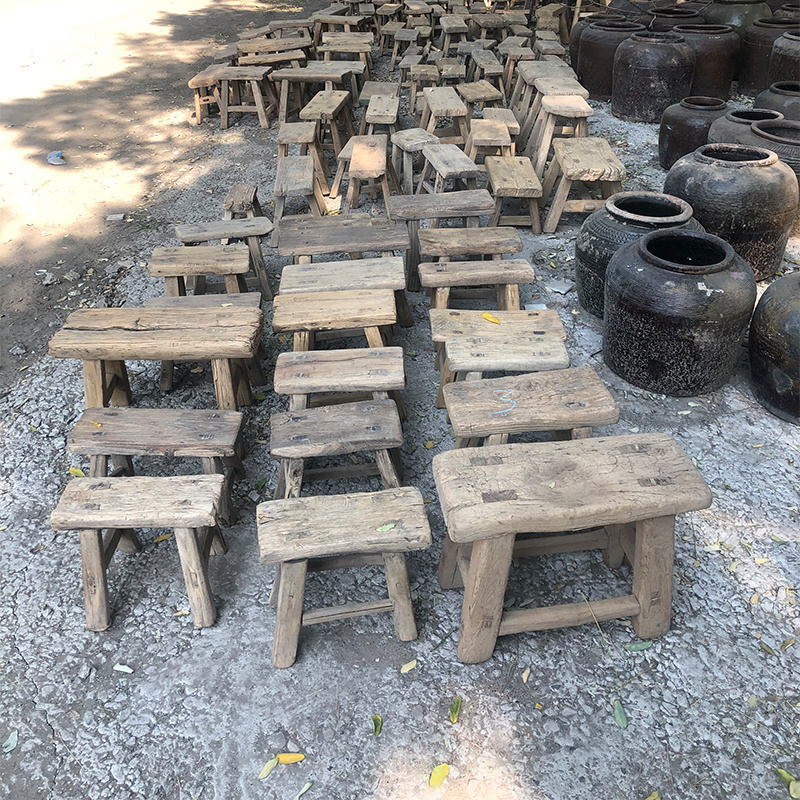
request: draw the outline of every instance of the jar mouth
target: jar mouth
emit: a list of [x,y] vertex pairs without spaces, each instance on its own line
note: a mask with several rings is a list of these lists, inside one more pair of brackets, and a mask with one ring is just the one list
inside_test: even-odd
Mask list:
[[720,167],[738,168],[756,166],[765,166],[775,163],[778,159],[777,155],[770,150],[754,146],[729,143],[715,143],[703,145],[694,151],[695,159],[701,163],[710,164]]
[[798,146],[800,145],[800,122],[783,119],[779,120],[767,120],[753,123],[751,128],[768,140]]
[[729,267],[735,258],[735,253],[730,245],[720,238],[707,233],[684,231],[667,230],[653,232],[642,237],[639,242],[639,250],[644,259],[655,266],[673,272],[694,275],[708,274],[718,272]]
[[647,32],[636,33],[631,36],[631,39],[646,42],[653,44],[676,44],[685,42],[684,37],[678,33],[671,32],[667,32],[645,31]]
[[667,17],[685,18],[698,16],[698,12],[693,9],[673,8],[666,8],[664,9],[654,9],[648,13],[650,13],[656,16]]
[[795,40],[800,40],[800,28],[793,30],[788,30],[783,33],[783,37]]
[[782,28],[793,28],[797,26],[797,20],[792,18],[784,17],[772,17],[770,18],[762,18],[755,21],[755,24],[761,27]]
[[800,82],[790,81],[781,81],[773,84],[769,87],[770,91],[774,93],[788,95],[800,95]]
[[719,98],[703,96],[693,96],[682,99],[680,104],[684,107],[693,109],[716,110],[721,110],[727,107],[727,102]]
[[783,119],[783,113],[770,109],[741,109],[732,111],[725,115],[727,120],[737,123],[750,125],[755,122],[762,121],[775,121]]
[[680,34],[688,33],[695,34],[719,35],[733,32],[733,28],[727,25],[701,24],[687,24],[683,25],[677,25],[673,27],[673,32]]
[[640,23],[631,22],[626,20],[608,20],[592,23],[589,27],[595,27],[603,30],[622,31],[636,31],[645,30],[645,26]]
[[631,223],[664,226],[674,226],[688,222],[693,214],[693,209],[687,201],[671,195],[653,192],[632,192],[620,192],[613,195],[606,201],[606,210],[615,217],[622,221]]

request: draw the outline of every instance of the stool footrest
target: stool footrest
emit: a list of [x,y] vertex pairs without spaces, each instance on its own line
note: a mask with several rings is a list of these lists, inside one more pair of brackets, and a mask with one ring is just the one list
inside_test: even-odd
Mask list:
[[393,602],[387,598],[382,600],[356,603],[350,603],[336,606],[314,609],[304,612],[302,618],[302,625],[306,626],[378,613],[393,611]]

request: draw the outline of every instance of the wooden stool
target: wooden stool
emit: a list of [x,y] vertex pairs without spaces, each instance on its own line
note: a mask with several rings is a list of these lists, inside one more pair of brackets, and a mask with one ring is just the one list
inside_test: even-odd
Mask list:
[[429,259],[433,258],[443,262],[449,261],[455,256],[487,256],[499,258],[503,255],[520,252],[522,248],[522,242],[517,231],[506,228],[428,228],[418,231],[420,257]]
[[325,130],[330,130],[333,148],[337,157],[343,146],[342,133],[346,136],[345,141],[354,135],[349,105],[350,99],[350,93],[342,90],[319,91],[300,112],[300,120],[312,120],[320,124],[320,144],[324,146],[324,136]]
[[[386,25],[393,22],[400,10],[401,5],[397,3],[384,3],[376,8],[373,21],[376,35],[380,38]],[[381,38],[381,47],[379,57],[383,55],[383,41]]]
[[[429,193],[440,193],[445,192],[449,181],[453,181],[453,188],[458,189],[457,183],[461,182],[466,189],[476,189],[476,179],[482,174],[478,166],[462,151],[455,144],[431,144],[423,146],[423,154],[425,158],[425,164],[415,193],[421,194],[425,191]],[[431,171],[436,173],[435,184],[430,184]]]
[[303,156],[285,156],[278,161],[274,189],[275,208],[274,213],[274,230],[271,243],[273,247],[277,246],[279,233],[279,223],[284,213],[286,199],[293,197],[304,197],[309,205],[311,215],[315,217],[322,217],[322,211],[325,207],[324,200],[315,179],[314,159],[308,155]]
[[440,71],[440,86],[456,86],[462,83],[466,80],[466,67],[459,63],[457,59],[451,59],[441,58],[437,64]]
[[277,160],[279,164],[281,159],[289,155],[289,144],[300,144],[299,154],[303,156],[310,153],[314,161],[314,173],[319,191],[323,194],[329,194],[327,180],[330,176],[330,171],[319,141],[318,132],[319,126],[316,121],[290,123],[286,122],[281,123],[276,139],[278,146]]
[[[385,49],[391,41],[392,45],[397,32],[405,28],[404,22],[393,19],[381,25],[379,36],[379,49],[378,58],[382,57]],[[380,8],[378,12],[380,15]]]
[[453,37],[457,37],[455,40],[456,44],[467,40],[468,28],[466,21],[461,16],[451,14],[442,16],[439,20],[442,32],[443,42],[441,48],[446,57],[448,56],[453,42]]
[[[432,540],[422,497],[417,488],[404,487],[379,492],[281,500],[260,504],[257,510],[259,545],[262,563],[276,563],[280,566],[276,576],[277,611],[272,664],[280,668],[291,666],[295,660],[301,626],[385,611],[393,611],[395,631],[401,641],[413,641],[417,636],[405,559],[405,552],[428,549]],[[306,570],[317,570],[383,562],[389,596],[386,600],[344,605],[303,611]]]
[[185,296],[187,279],[191,278],[195,280],[194,289],[196,294],[204,294],[206,290],[206,277],[210,275],[223,277],[225,292],[234,293],[249,291],[243,276],[250,270],[250,252],[246,245],[214,245],[202,247],[158,247],[154,249],[147,266],[148,274],[154,277],[163,277],[165,282],[165,294],[170,297]]
[[194,119],[196,126],[202,123],[204,112],[207,117],[209,114],[209,108],[212,103],[216,104],[217,100],[214,91],[216,87],[216,70],[220,68],[218,64],[211,64],[188,81],[189,88],[193,89],[195,110]]
[[468,79],[478,82],[483,81],[495,87],[498,91],[502,100],[505,104],[505,91],[503,79],[504,71],[503,65],[499,61],[492,51],[488,50],[475,50],[471,56],[471,72],[468,70]]
[[485,119],[476,119],[472,121],[464,152],[470,159],[477,163],[478,156],[482,154],[487,156],[492,155],[504,156],[510,158],[513,154],[513,147],[508,129],[504,123]]
[[[468,134],[467,117],[467,108],[452,86],[423,88],[424,107],[420,127],[439,136],[441,142],[446,143],[464,145]],[[437,132],[438,122],[452,118],[452,125]]]
[[534,167],[538,177],[542,178],[553,138],[557,118],[565,118],[570,124],[569,128],[562,129],[572,134],[575,138],[586,137],[588,133],[588,117],[593,115],[593,111],[584,98],[577,96],[543,96],[540,115],[525,151],[525,155],[529,156],[534,163]]
[[[392,147],[392,161],[396,173],[401,176],[402,190],[405,194],[414,194],[414,156],[422,151],[423,147],[427,144],[436,144],[440,142],[437,136],[420,128],[414,128],[395,132],[391,135]],[[402,165],[400,155],[402,152]]]
[[[651,638],[663,635],[670,627],[675,514],[707,508],[713,499],[705,481],[672,437],[664,434],[643,434],[551,443],[498,445],[491,449],[491,461],[474,448],[454,450],[434,456],[433,470],[450,541],[440,561],[440,580],[446,586],[458,583],[457,572],[465,586],[458,656],[464,663],[478,663],[491,657],[497,636],[630,617],[637,637]],[[626,556],[633,565],[633,593],[615,598],[504,612],[503,601],[512,557],[601,548],[606,565],[618,568]],[[516,543],[517,534],[535,534]],[[464,546],[472,544],[469,560]]]
[[460,84],[456,86],[458,92],[465,102],[467,106],[467,117],[471,124],[476,104],[482,106],[488,104],[494,104],[504,99],[501,92],[489,82],[485,80],[480,80],[475,82]]
[[416,44],[420,34],[419,29],[402,28],[394,33],[394,42],[390,64],[390,71],[393,72],[399,56],[405,53],[408,47]]
[[566,52],[564,47],[558,42],[537,37],[533,46],[534,51],[539,59],[549,55],[555,56],[560,59],[564,58]]
[[[418,64],[410,67],[410,84],[409,109],[414,109],[416,105],[416,100],[417,94],[420,88],[429,87],[436,87],[439,82],[440,75],[438,67],[431,64]],[[398,95],[401,87],[398,84]]]
[[[485,158],[485,164],[488,177],[488,186],[495,198],[495,210],[488,223],[489,228],[499,225],[510,225],[531,226],[532,233],[541,234],[538,199],[542,197],[543,189],[529,158],[521,157],[490,157]],[[502,205],[504,197],[519,198],[523,206],[528,205],[529,216],[501,216]]]
[[[395,96],[396,92],[396,86],[393,82],[387,81],[365,81],[359,94],[358,103],[362,108],[368,107],[370,101],[374,96],[381,95]],[[364,131],[361,130],[362,136]]]
[[[257,195],[257,186],[238,183],[231,186],[223,203],[223,220],[260,217],[264,217]],[[225,240],[222,244],[228,244]]]
[[208,558],[210,553],[225,553],[226,547],[217,524],[218,513],[223,501],[224,479],[221,475],[75,479],[68,483],[50,520],[53,530],[79,529],[80,534],[84,595],[87,630],[104,631],[111,623],[107,578],[107,568],[117,548],[126,552],[137,552],[142,548],[133,528],[170,528],[174,530],[194,625],[206,628],[214,623],[216,616],[208,575]]
[[490,107],[483,109],[483,119],[488,120],[499,121],[506,125],[508,131],[512,141],[512,146],[515,142],[520,132],[520,125],[511,109],[507,108]]
[[[238,67],[217,67],[215,74],[218,85],[217,102],[220,110],[221,128],[226,129],[229,124],[229,114],[233,113],[254,112],[258,114],[260,124],[262,128],[269,128],[268,113],[277,111],[277,101],[266,79],[272,68],[261,66],[252,66]],[[252,94],[253,104],[244,102],[244,96],[248,87]],[[268,101],[265,105],[265,95]]]
[[504,91],[507,97],[511,94],[513,86],[516,65],[521,61],[534,61],[536,57],[534,51],[528,46],[509,47],[506,53],[504,65],[503,80]]
[[354,147],[358,143],[377,150],[382,146],[386,149],[388,145],[388,141],[386,136],[382,134],[374,134],[370,135],[361,135],[352,137],[345,145],[338,155],[337,160],[337,170],[332,185],[330,193],[331,200],[337,198],[339,195],[341,184],[347,174],[349,179],[348,169],[352,160]]
[[[626,175],[625,167],[614,153],[605,138],[584,137],[569,139],[554,139],[553,146],[555,155],[548,169],[547,175],[543,183],[543,197],[549,197],[558,180],[557,187],[543,226],[544,233],[555,233],[563,213],[590,213],[603,207],[607,198],[621,190],[621,183]],[[567,200],[573,182],[580,182],[581,199]],[[589,189],[592,184],[597,184],[602,199],[591,199]]]
[[395,134],[398,130],[398,118],[400,98],[396,96],[382,95],[376,95],[371,99],[368,107],[364,113],[362,120],[368,127],[368,135],[374,134],[376,125],[380,125],[387,126],[389,134]]
[[544,431],[553,432],[556,436],[577,439],[590,437],[594,426],[613,425],[619,420],[619,409],[609,392],[594,370],[589,367],[562,369],[486,380],[475,374],[467,373],[467,379],[447,384],[444,388],[444,397],[449,418],[456,437],[454,449],[482,444],[507,444],[510,435]]
[[575,78],[575,73],[569,66],[562,62],[555,64],[550,62],[534,61],[520,61],[516,67],[516,78],[512,95],[509,102],[509,106],[515,114],[518,120],[522,123],[528,117],[535,93],[535,80],[540,77],[547,77],[566,76]]
[[[559,75],[547,75],[535,78],[533,82],[534,90],[534,96],[522,125],[521,134],[521,141],[526,143],[530,148],[530,154],[535,152],[534,148],[538,142],[542,123],[541,106],[544,96],[571,96],[580,97],[584,99],[588,98],[588,91],[571,75],[561,74]],[[563,131],[558,132],[563,135]]]

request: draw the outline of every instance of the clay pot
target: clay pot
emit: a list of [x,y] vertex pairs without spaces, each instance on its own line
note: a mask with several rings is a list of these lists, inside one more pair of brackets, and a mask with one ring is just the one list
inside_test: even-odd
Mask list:
[[632,36],[620,44],[615,54],[612,87],[612,114],[624,120],[638,122],[658,122],[667,107],[687,96],[691,87],[695,62],[695,53],[680,35],[675,33],[643,32]]
[[659,134],[659,163],[664,169],[668,169],[682,156],[692,152],[706,143],[710,126],[717,119],[725,115],[728,109],[727,103],[718,98],[693,96],[684,99],[679,103],[669,106],[662,116]]
[[584,29],[592,23],[610,21],[625,21],[625,16],[611,12],[591,14],[579,20],[572,26],[570,33],[569,47],[570,57],[570,64],[577,73],[577,68],[579,57],[579,52],[580,38]]
[[781,119],[783,120],[766,120],[753,123],[750,127],[749,133],[741,137],[745,144],[761,147],[775,152],[780,160],[794,170],[800,181],[800,122]]
[[800,75],[800,29],[793,29],[786,32],[774,42],[768,72],[768,80],[770,84],[779,81],[795,81]]
[[717,0],[707,7],[704,13],[705,23],[728,25],[733,28],[740,38],[743,38],[747,27],[758,19],[770,16],[772,12],[769,6],[760,0]]
[[752,386],[755,397],[768,411],[783,419],[800,425],[800,272],[776,280],[763,294],[755,310],[749,331],[749,354]]
[[772,277],[780,265],[797,212],[798,200],[797,181],[785,164],[781,163],[776,154],[763,148],[736,144],[709,144],[678,160],[669,171],[665,183],[665,191],[682,198],[691,204],[696,218],[708,233],[724,238],[750,266],[758,280]]
[[670,230],[651,233],[620,249],[609,263],[606,276],[603,351],[604,362],[617,374],[632,384],[654,392],[675,396],[689,396],[714,391],[727,381],[739,354],[739,341],[747,326],[756,299],[756,283],[752,271],[727,242],[711,234],[681,230]]
[[681,25],[673,27],[673,32],[682,35],[687,43],[696,53],[695,69],[690,94],[700,96],[718,97],[727,100],[730,95],[730,88],[734,74],[741,42],[737,34],[728,25]]
[[753,122],[767,120],[779,120],[784,117],[780,112],[770,109],[755,108],[751,109],[740,109],[732,111],[714,121],[709,129],[708,138],[708,143],[720,143],[724,142],[735,143],[740,141],[740,137],[749,133],[750,126]]
[[648,30],[660,32],[667,32],[672,30],[675,25],[699,25],[704,23],[704,19],[701,13],[691,8],[686,8],[683,3],[679,6],[674,6],[656,9],[650,12],[650,17],[649,21],[645,21]]
[[[774,9],[774,16],[781,17],[788,17],[800,20],[800,2],[793,3],[786,3]],[[768,4],[772,7],[772,3]]]
[[768,76],[770,59],[774,41],[787,31],[797,26],[797,21],[789,18],[772,17],[757,20],[747,28],[742,44],[738,89],[740,94],[753,96],[769,85]]
[[767,108],[776,110],[783,114],[784,118],[800,122],[800,81],[786,81],[772,84],[769,88],[758,95],[754,102],[754,106],[761,108]]
[[631,35],[646,30],[643,24],[626,21],[611,20],[606,22],[593,23],[583,30],[579,44],[577,75],[579,81],[589,93],[589,98],[606,102],[611,99],[614,56],[618,46]]
[[584,308],[596,316],[603,318],[606,267],[613,256],[623,246],[655,230],[674,228],[702,231],[702,226],[692,217],[692,207],[685,201],[674,196],[653,192],[633,191],[614,194],[606,202],[605,207],[589,215],[582,225],[577,237],[575,247],[577,292],[579,301]]

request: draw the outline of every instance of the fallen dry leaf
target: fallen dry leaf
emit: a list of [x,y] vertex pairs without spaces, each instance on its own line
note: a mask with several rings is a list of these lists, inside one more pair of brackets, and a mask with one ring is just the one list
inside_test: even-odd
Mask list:
[[439,787],[449,775],[449,765],[445,763],[436,766],[432,771],[429,780],[429,785],[433,788]]
[[411,671],[416,668],[417,664],[417,659],[413,659],[413,660],[403,665],[400,669],[400,674],[405,674]]

